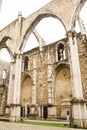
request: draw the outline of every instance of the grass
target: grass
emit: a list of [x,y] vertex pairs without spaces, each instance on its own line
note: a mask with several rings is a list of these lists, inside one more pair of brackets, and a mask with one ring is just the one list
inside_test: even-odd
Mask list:
[[[45,122],[41,122],[29,121],[22,121],[20,122],[14,122],[14,123],[27,124],[32,125],[45,126],[58,127],[70,128],[72,127],[68,124],[64,124],[54,123]],[[0,117],[0,121],[5,122],[9,122],[9,119],[1,118]],[[79,128],[82,129],[87,130],[84,128]]]
[[62,127],[69,128],[71,127],[67,124],[63,124],[55,123],[43,122],[39,122],[27,121],[22,121],[17,123],[25,124],[34,125],[45,126],[58,127]]
[[[62,127],[69,128],[71,127],[67,124],[61,124],[57,123],[43,122],[39,122],[35,121],[37,122],[33,121],[20,121],[18,122],[14,122],[16,123],[25,124],[34,125],[45,126],[58,127]],[[1,118],[0,117],[0,121],[7,122],[9,122],[9,119]]]
[[[57,127],[69,128],[73,128],[68,124],[63,124],[55,123],[43,122],[39,122],[27,121],[20,121],[22,122],[17,122],[23,124],[35,125],[44,126]],[[81,129],[87,130],[84,128],[80,128]],[[78,129],[79,129],[79,128],[78,128]]]

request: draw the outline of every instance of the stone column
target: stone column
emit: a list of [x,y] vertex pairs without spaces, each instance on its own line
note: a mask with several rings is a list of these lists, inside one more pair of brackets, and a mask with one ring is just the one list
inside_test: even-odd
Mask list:
[[41,109],[41,118],[43,121],[43,116],[44,112],[43,108],[44,106],[42,104]]
[[66,58],[65,47],[63,51],[63,57],[65,61]]
[[15,79],[14,70],[14,62],[11,62],[10,65],[10,69],[9,82],[8,90],[7,99],[7,103],[6,114],[10,114],[10,105],[11,105],[13,101],[13,97],[14,87],[14,77]]
[[22,72],[24,72],[24,60],[23,58],[22,65]]
[[58,48],[57,50],[58,46],[57,44],[56,47],[55,52],[56,58],[56,62],[58,62]]
[[53,96],[52,89],[52,82],[51,78],[52,70],[51,63],[51,59],[49,50],[49,46],[48,49],[48,104],[52,104],[52,94]]
[[33,79],[32,92],[32,105],[36,105],[36,57],[34,55],[33,60]]
[[83,97],[82,84],[81,78],[80,67],[78,52],[76,37],[76,36],[75,32],[70,31],[66,34],[68,34],[69,43],[70,47],[70,60],[71,72],[72,88],[73,100],[71,101],[72,105],[72,118],[73,120],[71,121],[73,126],[76,125],[78,127],[82,127],[86,126],[87,122],[87,112],[86,108],[85,104],[86,105]]
[[11,105],[11,121],[16,121],[20,120],[20,97],[21,83],[21,77],[22,63],[22,55],[21,54],[17,54],[16,57],[15,71],[14,87],[14,94],[12,95],[14,95],[13,99],[13,103]]
[[27,105],[25,105],[25,117],[27,117]]

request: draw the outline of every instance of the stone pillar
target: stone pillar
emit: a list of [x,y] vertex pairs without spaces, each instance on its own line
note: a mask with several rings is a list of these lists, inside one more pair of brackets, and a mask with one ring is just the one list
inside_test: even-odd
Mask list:
[[44,107],[43,109],[44,106],[42,104],[41,108],[41,112],[42,116],[41,114],[41,119],[43,119],[44,109],[43,111]]
[[27,103],[25,106],[25,117],[27,117]]
[[56,47],[55,52],[56,58],[56,62],[58,62],[58,48],[57,50],[58,46],[57,44]]
[[68,34],[69,43],[70,47],[70,60],[71,72],[72,88],[73,100],[71,101],[72,105],[72,120],[71,122],[72,126],[81,127],[87,127],[87,115],[86,104],[83,97],[82,84],[81,78],[80,67],[78,52],[77,44],[76,39],[76,34],[74,32],[70,31],[66,34]]
[[10,65],[10,69],[9,82],[8,90],[7,99],[7,103],[6,114],[10,114],[10,105],[11,105],[13,101],[13,97],[14,87],[14,81],[15,77],[14,72],[14,62],[11,62]]
[[49,46],[48,49],[48,104],[52,104],[52,83],[51,76],[52,72],[51,61],[49,49]]
[[14,87],[14,94],[12,95],[14,95],[13,99],[13,103],[11,105],[11,119],[9,120],[13,121],[17,121],[20,120],[20,97],[21,83],[21,73],[22,65],[21,67],[22,63],[22,55],[21,54],[17,54],[16,57],[15,71]]
[[39,105],[38,112],[39,120],[41,117],[41,112],[40,107]]
[[65,61],[66,58],[65,47],[63,51],[63,57]]
[[42,103],[39,107],[39,111],[38,116],[39,114],[39,119],[42,119],[43,121],[43,115],[44,111],[43,113],[43,107],[44,107]]
[[24,58],[22,61],[22,72],[24,72]]
[[34,55],[33,60],[33,79],[32,92],[32,105],[36,105],[36,57]]

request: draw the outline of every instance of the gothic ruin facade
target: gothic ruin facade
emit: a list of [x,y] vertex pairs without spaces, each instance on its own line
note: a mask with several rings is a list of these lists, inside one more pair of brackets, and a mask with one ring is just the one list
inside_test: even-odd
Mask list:
[[[49,3],[43,7],[26,18],[21,17],[23,16],[19,12],[18,18],[13,22],[9,25],[0,31],[0,49],[5,48],[7,49],[11,57],[11,61],[9,65],[2,71],[3,66],[0,66],[0,73],[2,73],[3,77],[0,83],[0,113],[1,115],[5,114],[9,115],[9,119],[12,121],[16,121],[21,120],[21,118],[35,119],[33,118],[41,119],[52,119],[63,118],[70,119],[72,126],[76,125],[78,127],[82,127],[87,128],[87,70],[87,42],[86,35],[83,23],[79,15],[82,8],[86,1],[86,0],[53,0]],[[64,27],[66,32],[66,37],[60,40],[50,44],[46,45],[44,41],[35,29],[35,27],[44,17],[53,17],[59,19]],[[24,52],[24,48],[26,44],[28,38],[31,33],[33,33],[37,39],[39,46],[29,51]],[[78,19],[80,27],[80,33],[76,33],[75,24]],[[6,105],[1,106],[2,100],[2,95],[4,95],[4,104]],[[2,106],[4,111],[1,111]],[[6,73],[6,77],[4,77]],[[10,66],[10,71],[9,69]]]

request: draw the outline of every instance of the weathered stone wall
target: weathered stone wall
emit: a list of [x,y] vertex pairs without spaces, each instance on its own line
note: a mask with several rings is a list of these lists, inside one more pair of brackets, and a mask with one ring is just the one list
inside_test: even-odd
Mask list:
[[32,80],[30,76],[26,76],[22,82],[21,91],[21,97],[20,98],[21,102],[20,100],[21,105],[25,106],[23,105],[27,104],[30,105],[31,103],[32,97],[31,99],[32,95]]
[[[68,48],[66,42],[67,44],[67,40],[65,39],[61,39],[63,40],[44,46],[43,45],[43,49],[41,53],[38,47],[29,51],[24,53],[23,57],[22,72],[23,77],[30,74],[31,78],[27,77],[29,81],[27,82],[26,82],[25,78],[22,82],[26,83],[25,86],[26,89],[23,89],[22,92],[26,99],[27,94],[26,93],[27,90],[30,97],[32,101],[32,89],[33,83],[32,81],[32,85],[29,85],[29,82],[31,82],[31,79],[34,80],[34,79],[36,76],[36,85],[35,83],[36,89],[36,104],[39,105],[43,104],[44,105],[49,106],[49,102],[48,100],[49,96],[49,92],[51,95],[52,93],[51,98],[55,101],[50,104],[54,106],[50,108],[47,109],[49,110],[48,112],[50,116],[56,115],[57,117],[58,109],[59,107],[61,112],[61,106],[64,99],[67,102],[68,99],[69,103],[72,98],[71,78],[70,73],[69,61]],[[66,58],[60,61],[60,59],[58,62],[58,51],[57,47],[60,43],[64,43],[65,51]],[[28,59],[28,68],[25,72],[24,69],[24,60],[27,55]],[[29,102],[25,101],[25,104],[32,105],[32,102],[28,100],[28,101]],[[49,82],[50,84],[51,82],[50,87],[53,86],[53,89],[52,87],[50,91],[49,89]],[[34,70],[36,71],[35,76],[35,77],[34,78],[33,75]],[[64,117],[66,117],[67,113],[67,108],[66,108],[66,111]],[[67,104],[65,104],[64,108],[67,107],[67,106]],[[49,74],[50,72],[50,76],[49,78]],[[70,109],[70,105],[69,107],[68,109]],[[61,113],[58,114],[61,115]],[[49,81],[50,78],[50,83]],[[68,67],[67,65],[68,63]],[[49,69],[50,67],[50,71]],[[60,69],[61,67],[61,71]],[[50,92],[51,91],[53,92]],[[22,96],[21,97],[22,99]],[[63,114],[62,115],[63,117]]]
[[71,85],[71,81],[70,70],[68,67],[64,66],[61,65],[61,66],[58,72],[57,73],[55,81],[55,101],[58,106],[60,106],[63,100],[66,99],[64,100],[70,99],[71,101],[72,97]]
[[0,85],[0,116],[4,115],[5,113],[7,102],[7,87],[4,85]]
[[82,41],[81,33],[80,35],[79,33],[77,37],[78,43],[77,41],[78,45],[78,53],[80,62],[81,74],[82,81],[84,98],[87,100],[87,39],[86,41]]

